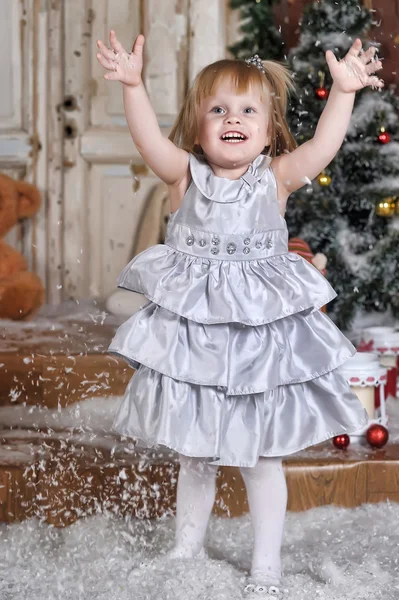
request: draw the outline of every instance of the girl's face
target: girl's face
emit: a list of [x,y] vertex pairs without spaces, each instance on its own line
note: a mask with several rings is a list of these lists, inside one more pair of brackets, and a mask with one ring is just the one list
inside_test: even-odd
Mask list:
[[211,165],[225,169],[236,169],[245,168],[270,144],[270,138],[268,134],[269,122],[269,113],[268,109],[269,99],[261,96],[264,92],[257,88],[253,88],[244,93],[239,95],[234,87],[229,82],[224,82],[218,87],[215,95],[205,98],[201,103],[198,110],[199,128],[199,134],[196,143],[200,145],[206,158]]

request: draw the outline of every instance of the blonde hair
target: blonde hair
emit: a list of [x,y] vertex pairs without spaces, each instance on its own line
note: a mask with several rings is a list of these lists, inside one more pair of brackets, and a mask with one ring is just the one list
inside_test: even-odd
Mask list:
[[269,130],[271,145],[263,151],[273,157],[288,151],[292,151],[297,145],[290,131],[286,118],[288,95],[294,88],[291,76],[287,68],[278,62],[269,60],[263,61],[264,73],[257,67],[242,60],[224,59],[213,63],[205,67],[196,77],[193,84],[188,93],[170,134],[169,139],[177,146],[189,152],[203,152],[194,142],[198,136],[198,126],[197,109],[202,100],[215,94],[218,85],[227,80],[233,84],[238,94],[246,93],[252,87],[259,87],[266,97],[270,99],[271,104]]

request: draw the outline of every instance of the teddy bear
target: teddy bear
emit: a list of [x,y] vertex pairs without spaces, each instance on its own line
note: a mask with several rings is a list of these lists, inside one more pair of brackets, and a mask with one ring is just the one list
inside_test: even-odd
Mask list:
[[45,294],[44,288],[38,276],[34,273],[28,271],[28,265],[24,256],[6,243],[3,238],[19,220],[31,217],[38,211],[41,203],[41,196],[39,190],[33,185],[26,182],[15,180],[8,176],[0,173],[0,319],[27,320],[31,318],[44,302]]

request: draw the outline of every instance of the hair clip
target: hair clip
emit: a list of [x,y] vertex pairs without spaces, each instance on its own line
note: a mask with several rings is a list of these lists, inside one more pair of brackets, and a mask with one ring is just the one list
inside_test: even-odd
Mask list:
[[262,60],[260,59],[259,55],[256,54],[250,58],[245,60],[246,63],[251,64],[252,64],[258,68],[263,73],[265,73],[265,71]]

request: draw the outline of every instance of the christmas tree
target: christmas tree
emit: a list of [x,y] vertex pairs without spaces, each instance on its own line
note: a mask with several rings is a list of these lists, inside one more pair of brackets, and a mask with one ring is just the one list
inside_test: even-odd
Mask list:
[[231,0],[230,4],[231,8],[240,10],[240,18],[241,24],[240,31],[242,35],[241,39],[229,49],[235,57],[242,59],[248,58],[256,53],[262,58],[267,57],[270,59],[278,60],[282,58],[283,54],[283,42],[280,33],[277,28],[272,10],[273,4],[278,3],[278,0]]
[[[327,276],[338,294],[338,298],[328,305],[329,314],[341,329],[349,329],[355,317],[371,311],[399,313],[399,217],[399,186],[398,99],[391,88],[380,92],[367,90],[357,94],[352,120],[343,146],[334,160],[320,177],[291,196],[288,203],[286,217],[291,237],[300,237],[307,241],[313,253],[322,252],[328,257]],[[357,37],[365,41],[373,21],[373,14],[357,0],[324,0],[306,5],[302,19],[299,45],[288,54],[289,66],[293,74],[297,92],[291,99],[289,119],[291,129],[299,144],[309,140],[313,135],[332,84],[325,58],[326,49],[334,51],[337,57],[342,58]],[[273,0],[231,0],[231,7],[241,9],[243,39],[230,49],[239,59],[257,53],[263,58],[280,60],[283,46],[275,44],[279,34],[272,15]]]
[[[305,238],[313,252],[322,252],[328,257],[327,276],[339,297],[328,306],[329,314],[341,328],[348,329],[356,316],[372,311],[399,313],[399,224],[394,212],[399,211],[399,165],[398,118],[396,112],[399,104],[392,88],[380,92],[369,90],[358,93],[350,126],[344,144],[335,159],[317,180],[301,189],[290,197],[286,216],[290,235]],[[289,52],[289,65],[294,74],[297,94],[293,99],[289,117],[291,129],[300,145],[312,137],[332,84],[324,55],[329,48],[342,59],[357,36],[364,41],[372,23],[372,13],[356,0],[325,0],[307,5],[303,13],[299,45]]]

